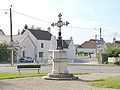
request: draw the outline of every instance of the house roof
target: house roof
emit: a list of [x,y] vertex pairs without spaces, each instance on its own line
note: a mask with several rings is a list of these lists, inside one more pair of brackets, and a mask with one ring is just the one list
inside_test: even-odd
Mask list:
[[89,41],[85,41],[84,43],[79,46],[79,48],[96,48],[96,40],[94,39],[90,39]]
[[71,42],[71,40],[63,40],[63,48],[68,48]]
[[115,44],[120,44],[120,41],[115,41]]
[[1,28],[0,30],[0,35],[5,35],[3,31],[2,30]]
[[[26,35],[13,35],[13,39],[14,41],[20,43],[18,44],[22,43],[22,42],[26,37]],[[0,43],[7,42],[5,43],[10,43],[10,35],[0,35]]]
[[111,45],[114,47],[120,47],[120,41],[114,41],[116,42]]
[[52,34],[50,32],[41,30],[28,29],[37,39],[38,40],[51,40],[51,38]]

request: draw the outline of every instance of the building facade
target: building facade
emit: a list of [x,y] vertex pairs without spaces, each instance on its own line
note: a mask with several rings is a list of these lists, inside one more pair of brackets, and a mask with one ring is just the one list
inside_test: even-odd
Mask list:
[[[42,59],[47,59],[48,57],[49,52],[48,51],[50,47],[50,42],[52,34],[50,32],[46,31],[40,30],[26,29],[22,34],[23,35],[29,35],[30,39],[31,37],[32,44],[33,42],[35,46],[35,50],[34,53],[33,51],[35,60],[40,61]],[[29,47],[28,52],[30,49]]]

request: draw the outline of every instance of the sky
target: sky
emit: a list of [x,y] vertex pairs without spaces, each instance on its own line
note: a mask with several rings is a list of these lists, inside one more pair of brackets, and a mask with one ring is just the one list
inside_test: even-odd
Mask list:
[[95,39],[95,35],[97,35],[97,39],[99,39],[100,36],[99,29],[102,28],[102,39],[103,37],[106,42],[112,42],[114,36],[118,40],[120,40],[120,0],[0,0],[0,27],[4,32],[7,35],[11,34],[10,33],[10,28],[9,11],[10,5],[14,5],[12,7],[12,15],[13,33],[15,36],[18,32],[18,30],[22,31],[25,24],[27,24],[29,28],[30,27],[33,25],[36,27],[41,27],[42,30],[47,30],[48,26],[49,27],[51,28],[51,33],[55,36],[57,37],[58,35],[58,27],[52,27],[51,24],[52,23],[56,23],[58,20],[58,15],[60,12],[63,16],[62,17],[63,22],[68,21],[70,24],[67,26],[63,26],[62,29],[62,35],[63,39],[70,39],[71,35],[73,38],[73,40],[75,44],[81,44],[84,42],[89,40],[90,39]]

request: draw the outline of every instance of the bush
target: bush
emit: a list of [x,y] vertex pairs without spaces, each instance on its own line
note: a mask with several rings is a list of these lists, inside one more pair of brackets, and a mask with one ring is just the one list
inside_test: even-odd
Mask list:
[[108,64],[108,54],[104,53],[100,56],[102,56],[102,64]]
[[120,52],[120,48],[115,48],[111,47],[113,48],[108,48],[107,53],[109,57],[119,57]]
[[99,53],[97,53],[97,58],[99,63],[101,63],[101,54]]
[[102,53],[97,53],[97,58],[99,63],[102,64],[108,64],[108,54],[104,53],[100,54]]
[[120,65],[120,61],[117,61],[113,64],[117,65]]

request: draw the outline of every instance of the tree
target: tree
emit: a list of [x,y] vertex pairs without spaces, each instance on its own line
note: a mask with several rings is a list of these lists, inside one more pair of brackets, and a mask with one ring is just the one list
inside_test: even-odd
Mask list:
[[0,46],[0,62],[3,62],[1,63],[6,62],[10,62],[8,60],[10,57],[10,50],[7,50],[7,47],[10,47],[5,43],[1,43]]
[[110,43],[107,50],[107,53],[110,58],[111,57],[119,57],[120,52],[120,48],[116,47],[113,47]]
[[41,29],[40,27],[35,27],[34,25],[30,25],[32,26],[28,29],[38,30],[42,30]]
[[14,54],[13,52],[14,56],[14,58],[17,54],[17,49],[16,48],[11,46],[4,42],[5,43],[0,43],[0,63],[7,63],[11,62],[11,50],[7,49],[11,47],[12,49],[13,47]]

